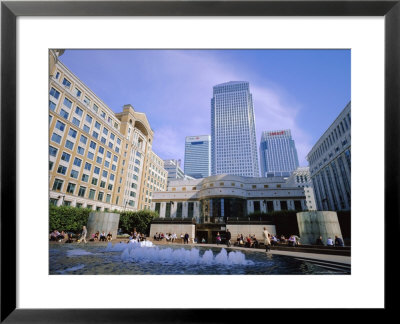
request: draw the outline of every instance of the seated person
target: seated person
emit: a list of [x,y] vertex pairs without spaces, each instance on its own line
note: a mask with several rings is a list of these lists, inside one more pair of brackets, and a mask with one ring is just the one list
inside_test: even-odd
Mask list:
[[272,246],[276,246],[278,244],[278,240],[276,236],[274,234],[271,239],[271,244]]
[[106,236],[104,230],[100,235],[100,240],[98,241],[106,241]]
[[72,233],[69,233],[67,236],[68,238],[66,242],[64,243],[72,243],[73,242],[72,237]]
[[111,241],[112,239],[112,235],[110,231],[107,235],[107,241]]
[[97,231],[94,235],[94,241],[97,241],[99,238],[99,231]]
[[316,243],[316,245],[324,245],[322,238],[322,236],[319,236],[319,238],[317,238]]
[[245,246],[248,247],[252,247],[252,242],[250,237],[246,237],[246,242]]
[[293,248],[296,244],[296,240],[294,236],[292,234],[288,240],[288,242],[289,246],[293,246]]

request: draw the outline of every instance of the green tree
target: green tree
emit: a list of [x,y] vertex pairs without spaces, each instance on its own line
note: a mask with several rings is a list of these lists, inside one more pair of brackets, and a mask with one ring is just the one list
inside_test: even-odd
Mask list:
[[69,206],[59,206],[49,205],[49,231],[56,229],[60,231],[72,232],[77,233],[81,231],[83,225],[87,225],[89,214],[92,210],[90,209],[73,207]]
[[151,222],[154,218],[158,217],[158,213],[153,211],[147,210],[142,210],[134,212],[127,211],[120,213],[120,217],[119,228],[121,228],[124,233],[131,233],[136,227],[136,231],[147,234],[148,235],[150,231],[150,226]]

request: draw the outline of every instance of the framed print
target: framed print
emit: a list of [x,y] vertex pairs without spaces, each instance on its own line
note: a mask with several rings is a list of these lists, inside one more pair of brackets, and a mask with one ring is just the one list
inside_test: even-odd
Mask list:
[[[217,322],[241,315],[242,309],[250,309],[263,317],[272,308],[392,308],[394,302],[389,296],[394,284],[387,285],[388,279],[395,280],[389,249],[398,233],[398,202],[399,108],[400,1],[165,1],[83,1],[3,1],[1,7],[2,41],[1,52],[1,160],[1,322],[127,322],[134,320],[141,322]],[[288,191],[278,200],[259,198],[270,191],[275,196],[282,184],[274,183],[274,193],[266,182],[254,183],[230,177],[218,178],[218,183],[196,182],[195,171],[189,179],[191,191],[206,189],[209,195],[197,200],[176,199],[178,194],[184,197],[189,187],[174,187],[162,194],[150,190],[151,167],[142,156],[150,156],[149,151],[131,150],[135,156],[122,163],[124,147],[127,151],[131,133],[144,135],[145,145],[138,139],[138,144],[156,147],[156,130],[136,106],[126,104],[115,114],[97,96],[97,88],[106,93],[118,91],[120,96],[131,94],[136,78],[144,81],[129,68],[134,59],[147,75],[162,68],[150,58],[167,53],[195,53],[193,61],[197,67],[192,73],[208,79],[212,70],[220,71],[222,81],[214,81],[210,109],[227,103],[216,96],[232,88],[247,92],[246,99],[260,106],[276,99],[268,93],[264,102],[256,102],[259,89],[239,80],[228,60],[243,63],[248,67],[257,65],[257,58],[271,50],[279,53],[295,49],[300,53],[322,50],[347,53],[345,60],[348,75],[347,88],[354,109],[350,120],[350,104],[341,106],[343,116],[336,121],[337,113],[320,133],[332,126],[321,146],[329,147],[333,137],[339,138],[343,148],[350,144],[350,121],[352,126],[351,141],[355,142],[352,157],[351,193],[345,178],[330,182],[330,178],[350,171],[350,149],[324,176],[328,184],[320,183],[326,193],[331,182],[335,189],[312,208],[294,194]],[[58,241],[69,237],[68,233],[43,234],[58,222],[49,223],[44,215],[53,208],[49,204],[89,208],[88,239],[96,240],[95,231],[99,231],[99,239],[123,237],[139,241],[140,223],[94,229],[94,215],[103,214],[102,224],[118,211],[149,209],[157,212],[165,220],[154,221],[146,234],[159,241],[158,231],[167,232],[168,240],[179,240],[176,221],[182,218],[179,229],[194,239],[219,243],[218,238],[236,240],[242,210],[248,217],[248,225],[264,220],[260,214],[267,211],[308,210],[324,211],[345,209],[349,211],[351,197],[351,248],[339,250],[351,256],[351,268],[322,260],[316,269],[339,269],[349,271],[343,276],[295,276],[264,276],[266,263],[255,258],[257,276],[245,276],[217,265],[223,275],[215,276],[199,272],[196,261],[186,271],[193,275],[180,275],[179,269],[173,268],[168,275],[155,276],[127,251],[122,261],[137,272],[131,276],[117,276],[105,269],[115,266],[109,262],[102,272],[79,262],[81,255],[93,255],[93,265],[101,252],[70,245],[68,252],[60,251]],[[102,84],[97,74],[106,69],[102,54],[110,61],[118,60],[122,68],[113,72],[120,81],[118,89]],[[115,176],[124,166],[131,179],[139,171],[144,174],[143,189],[149,171],[148,193],[135,192],[135,183]],[[177,60],[166,59],[169,75],[181,75],[188,65],[183,54]],[[292,67],[292,79],[296,78],[296,70],[289,62],[298,62],[311,71],[320,59],[316,56],[307,63],[294,56],[280,63]],[[81,244],[87,238],[73,235],[84,233],[80,222],[64,228]],[[211,61],[199,62],[207,51],[220,58],[226,68],[220,70]],[[278,126],[265,135],[265,147],[272,136],[291,136],[289,132]],[[327,84],[327,101],[332,100],[343,79]],[[284,302],[266,297],[281,291],[283,296],[290,296],[292,288],[299,295]],[[318,126],[311,113],[307,118],[299,119],[309,131]],[[184,88],[182,84],[162,95],[167,111],[169,98]],[[244,199],[238,199],[238,195],[217,196],[229,185],[229,191],[241,190]],[[189,138],[187,146],[204,144],[209,138],[198,137]],[[196,217],[196,209],[203,219],[194,225],[183,218],[187,215]],[[80,70],[91,69],[90,60],[98,62],[96,69],[81,78]],[[308,146],[310,168],[320,162]],[[267,237],[261,243],[268,249],[269,236],[259,231],[256,238]],[[171,132],[163,132],[164,144],[174,140]],[[259,64],[260,79],[272,72],[272,65],[265,72]],[[128,187],[117,193],[117,181],[127,183]],[[69,71],[68,59],[82,62]],[[67,123],[68,141],[59,143]],[[211,173],[238,175],[235,169]],[[243,297],[249,292],[254,301],[235,298],[236,294]],[[217,255],[222,264],[229,261],[228,255]],[[43,115],[40,107],[49,102],[50,108]],[[246,167],[240,176],[251,177],[252,173]],[[145,97],[147,89],[143,88],[134,95]],[[154,79],[148,82],[154,87],[163,81]],[[259,242],[249,233],[249,245]],[[171,111],[172,120],[178,120],[177,111]],[[61,179],[68,171],[71,175],[65,183]],[[275,235],[277,221],[268,230]],[[334,59],[325,64],[335,70]],[[370,294],[363,293],[367,279]],[[328,103],[320,108],[322,114],[327,112]],[[132,55],[128,58],[120,54],[129,50]],[[154,252],[152,262],[162,258]],[[73,57],[77,52],[88,61]],[[318,96],[318,86],[314,82],[314,94]],[[243,261],[239,251],[235,263]],[[259,185],[263,186],[263,193],[256,193]],[[221,144],[213,146],[227,148],[229,143]],[[267,170],[263,170],[263,178],[268,179]],[[330,296],[330,301],[322,300],[324,296]],[[195,82],[189,76],[186,83]]]

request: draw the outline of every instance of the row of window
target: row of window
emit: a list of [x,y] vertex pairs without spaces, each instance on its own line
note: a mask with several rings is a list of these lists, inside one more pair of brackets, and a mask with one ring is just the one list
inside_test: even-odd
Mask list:
[[[54,181],[52,189],[55,191],[62,191],[63,183],[64,185],[64,180],[56,178]],[[76,190],[77,185],[73,183],[69,182],[66,189],[66,193],[70,194],[74,194]],[[86,197],[87,189],[87,187],[83,186],[79,186],[79,189],[77,195],[84,198]],[[88,197],[87,198],[91,199],[95,199],[96,190],[92,189],[90,189],[88,193]],[[104,192],[100,191],[99,191],[97,196],[97,200],[102,201],[103,201],[104,197]],[[105,202],[110,203],[111,201],[111,194],[106,194],[106,198]]]

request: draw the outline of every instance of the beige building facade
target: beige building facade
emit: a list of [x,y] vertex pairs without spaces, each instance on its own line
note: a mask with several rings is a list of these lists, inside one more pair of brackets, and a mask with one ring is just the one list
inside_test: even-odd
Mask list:
[[57,59],[63,50],[51,51],[49,55],[49,187],[50,203],[58,205],[68,205],[100,211],[150,209],[153,191],[166,191],[167,181],[167,173],[164,169],[162,161],[152,150],[152,143],[154,134],[144,113],[138,112],[130,105],[125,105],[122,112],[116,114],[94,93]]

